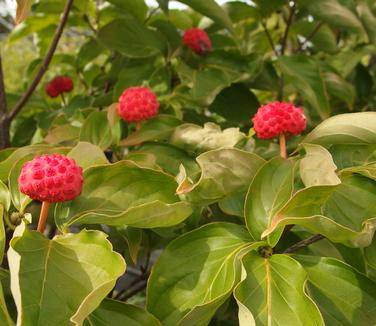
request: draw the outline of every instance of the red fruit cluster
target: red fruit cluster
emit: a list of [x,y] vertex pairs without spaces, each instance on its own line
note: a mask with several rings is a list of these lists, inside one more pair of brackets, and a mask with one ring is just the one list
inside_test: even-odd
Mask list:
[[211,41],[207,33],[203,30],[199,28],[192,28],[185,31],[183,37],[183,43],[187,46],[191,48],[196,54],[200,55],[204,55],[210,51],[211,49]]
[[291,103],[282,102],[274,101],[276,102],[269,103],[260,107],[253,119],[254,127],[257,137],[263,139],[268,139],[277,137],[281,134],[299,135],[306,127],[306,118],[303,109],[296,107]]
[[56,97],[65,92],[71,92],[73,89],[73,83],[72,79],[66,76],[58,76],[53,79],[46,85],[45,90],[48,95],[49,96],[53,98]]
[[68,201],[72,200],[81,193],[83,184],[83,177],[82,168],[76,164],[74,160],[63,155],[55,154],[50,155],[44,155],[36,157],[23,165],[19,179],[19,183],[20,191],[28,196],[32,199],[50,203]]
[[136,122],[149,119],[157,115],[159,108],[159,103],[155,94],[149,88],[145,87],[130,87],[125,90],[122,94],[119,99],[118,112],[122,119],[128,122]]

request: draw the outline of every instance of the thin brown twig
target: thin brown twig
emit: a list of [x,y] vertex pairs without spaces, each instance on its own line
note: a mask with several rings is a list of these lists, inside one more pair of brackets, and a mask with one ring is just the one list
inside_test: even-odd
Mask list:
[[62,17],[58,26],[51,44],[38,72],[31,83],[26,91],[20,99],[16,104],[11,112],[9,113],[8,117],[11,121],[17,116],[32,95],[47,70],[49,65],[56,50],[58,44],[61,37],[69,15],[74,0],[67,0]]
[[266,25],[262,20],[261,23],[261,24],[265,32],[270,45],[272,47],[273,51],[274,52],[276,56],[280,56],[279,55],[276,49],[272,38]]
[[299,44],[298,49],[300,52],[306,44],[310,41],[319,30],[323,24],[323,22],[319,22],[316,26],[311,32],[305,39],[302,43]]
[[144,21],[143,24],[146,25],[146,24],[159,9],[159,5],[158,7],[152,9],[149,14]]
[[281,48],[281,55],[284,55],[287,43],[288,35],[290,27],[293,21],[293,19],[295,12],[296,6],[296,2],[295,0],[292,6],[291,5],[289,16],[287,21],[286,26],[285,32],[282,39]]
[[7,116],[7,104],[5,88],[4,76],[3,72],[1,54],[0,55],[0,148],[2,149],[10,146],[10,137],[9,132],[10,122]]
[[6,115],[7,109],[7,103],[5,89],[4,75],[3,73],[2,62],[1,53],[0,56],[0,114],[1,116]]
[[132,297],[138,293],[142,291],[146,288],[147,284],[147,282],[145,281],[143,281],[138,284],[131,290],[128,292],[123,293],[123,295],[119,296],[116,300],[125,301]]
[[324,236],[320,234],[317,234],[312,236],[297,243],[283,251],[283,253],[291,253],[299,250],[311,244],[326,238]]
[[90,20],[89,16],[86,14],[85,13],[82,17],[83,19],[87,24],[90,30],[94,32],[96,35],[97,31],[96,29],[93,25]]

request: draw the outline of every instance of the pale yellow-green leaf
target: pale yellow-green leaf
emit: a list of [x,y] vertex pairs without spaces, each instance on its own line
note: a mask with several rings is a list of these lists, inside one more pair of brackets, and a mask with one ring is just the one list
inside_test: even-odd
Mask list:
[[17,325],[37,325],[41,326],[58,325],[81,325],[85,318],[98,307],[100,303],[115,284],[117,278],[125,272],[125,263],[120,254],[114,252],[110,242],[106,239],[107,235],[99,231],[90,231],[84,230],[77,234],[65,234],[57,236],[50,240],[38,232],[29,230],[23,222],[16,230],[8,254],[8,258],[11,275],[11,288],[18,312]]

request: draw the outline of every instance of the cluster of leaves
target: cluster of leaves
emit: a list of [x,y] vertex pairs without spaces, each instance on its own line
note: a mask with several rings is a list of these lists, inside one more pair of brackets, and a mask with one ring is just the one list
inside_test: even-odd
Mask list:
[[[42,86],[12,125],[12,147],[0,152],[0,209],[6,223],[0,218],[0,255],[11,240],[0,274],[0,323],[11,326],[14,319],[21,325],[203,325],[213,322],[246,325],[372,325],[376,323],[376,242],[373,238],[376,225],[376,113],[371,111],[376,105],[376,8],[373,0],[326,0],[314,1],[254,0],[252,5],[239,1],[228,2],[222,8],[212,0],[180,0],[191,9],[171,10],[166,0],[160,0],[158,8],[148,8],[143,0],[75,1],[66,29],[79,45],[74,53],[57,53],[52,61],[52,70],[74,77],[75,89],[63,104],[59,99],[47,99]],[[17,180],[23,163],[42,153],[60,153],[72,157],[84,170],[83,194],[71,202],[57,204],[50,216],[48,237],[30,229],[29,223],[35,222],[40,205],[19,192]],[[304,107],[308,122],[308,134],[288,140],[289,159],[278,158],[278,143],[258,140],[253,136],[251,120],[260,104],[277,98],[291,100]],[[65,3],[61,0],[45,0],[33,4],[31,15],[9,35],[9,44],[33,36],[41,54],[45,53]],[[146,85],[156,93],[161,104],[159,116],[143,123],[140,130],[120,120],[116,112],[118,97],[126,87]],[[207,56],[197,56],[181,45],[182,30],[198,25],[207,29],[214,48]],[[36,58],[25,73],[31,78],[43,59]],[[14,103],[19,94],[7,94],[9,103]],[[131,300],[144,308],[122,302],[134,295]],[[323,239],[306,247],[314,239]],[[140,292],[146,287],[147,297]]]

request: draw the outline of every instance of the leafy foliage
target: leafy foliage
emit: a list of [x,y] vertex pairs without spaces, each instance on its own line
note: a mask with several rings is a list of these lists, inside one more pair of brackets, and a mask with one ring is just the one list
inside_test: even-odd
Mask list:
[[[42,81],[37,80],[66,2],[49,0],[36,2],[19,0],[16,20],[20,23],[6,38],[3,58],[4,72],[26,66],[23,78],[5,77],[5,92],[0,94],[0,197],[0,325],[82,325],[86,326],[129,325],[374,325],[376,300],[376,165],[376,8],[373,2],[349,0],[291,1],[278,0],[230,1],[221,6],[214,0],[179,0],[184,6],[177,9],[167,0],[158,0],[158,7],[150,8],[144,0],[75,1],[58,48]],[[64,153],[84,169],[84,182],[82,194],[72,201],[51,205],[45,234],[33,230],[41,205],[19,192],[18,179],[23,164],[40,154]],[[299,137],[284,135],[279,140],[258,140],[252,127],[252,119],[260,105],[279,99],[303,107],[308,129]],[[119,97],[127,87],[147,86],[157,95],[160,113],[152,119],[138,123],[126,123],[117,113]],[[213,49],[205,55],[197,55],[181,43],[183,31],[192,27],[206,29]],[[61,97],[49,98],[44,91],[47,81],[57,75],[70,76],[75,88]],[[32,44],[33,49],[18,68],[12,63],[10,49],[23,49]],[[38,86],[29,99],[11,119],[7,120],[32,82]],[[4,146],[7,134],[6,121],[9,125],[10,146]]]

